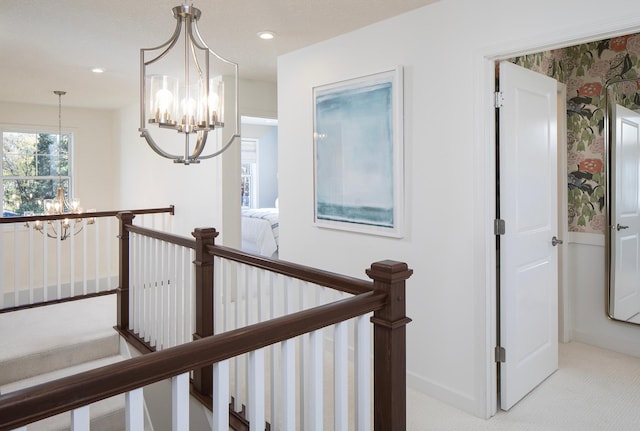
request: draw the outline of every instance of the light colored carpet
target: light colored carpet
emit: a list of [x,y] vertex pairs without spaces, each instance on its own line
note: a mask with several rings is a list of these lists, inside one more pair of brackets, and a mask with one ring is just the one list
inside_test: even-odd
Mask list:
[[489,420],[479,419],[412,390],[408,388],[407,429],[413,431],[474,431],[478,430],[501,431],[623,431],[640,430],[640,358],[630,356],[575,342],[559,345],[559,369],[508,412],[500,412]]

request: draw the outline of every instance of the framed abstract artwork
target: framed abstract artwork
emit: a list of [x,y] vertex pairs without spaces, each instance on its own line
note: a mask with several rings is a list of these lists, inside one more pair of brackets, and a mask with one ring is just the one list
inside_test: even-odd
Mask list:
[[314,221],[317,226],[394,237],[403,237],[404,210],[403,97],[402,67],[394,69],[313,88],[314,118]]

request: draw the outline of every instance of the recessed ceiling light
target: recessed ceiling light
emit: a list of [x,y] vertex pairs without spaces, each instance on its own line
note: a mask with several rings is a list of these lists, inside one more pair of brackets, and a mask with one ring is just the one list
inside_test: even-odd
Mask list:
[[105,70],[104,68],[96,67],[94,68],[91,69],[91,70],[93,73],[100,74],[105,72]]
[[274,39],[275,35],[275,33],[271,31],[261,31],[257,33],[258,37],[264,40],[269,40]]

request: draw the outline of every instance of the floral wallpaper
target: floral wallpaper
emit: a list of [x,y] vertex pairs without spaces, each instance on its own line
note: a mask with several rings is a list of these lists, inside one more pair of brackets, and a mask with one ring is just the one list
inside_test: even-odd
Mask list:
[[[568,198],[569,230],[576,232],[603,233],[606,227],[605,196],[606,189],[604,163],[604,142],[605,88],[610,83],[624,79],[640,77],[640,33],[595,42],[513,58],[511,62],[554,78],[567,85],[567,130]],[[636,104],[640,105],[640,98],[637,94],[638,88],[634,83],[623,86],[622,92],[626,97],[635,99]]]

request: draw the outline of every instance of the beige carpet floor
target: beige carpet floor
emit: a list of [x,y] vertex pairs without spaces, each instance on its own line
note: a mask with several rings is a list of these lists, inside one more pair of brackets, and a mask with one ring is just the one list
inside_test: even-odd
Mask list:
[[631,431],[640,430],[640,358],[625,355],[584,344],[574,342],[559,345],[559,369],[509,411],[499,413],[488,420],[479,419],[409,389],[408,394],[408,430],[415,431],[607,431]]

